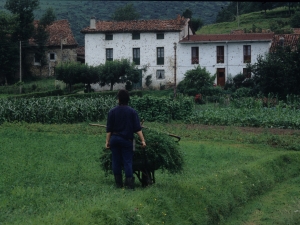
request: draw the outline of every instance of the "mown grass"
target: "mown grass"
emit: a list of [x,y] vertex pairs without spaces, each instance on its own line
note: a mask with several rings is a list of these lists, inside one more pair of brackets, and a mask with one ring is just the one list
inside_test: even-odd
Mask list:
[[[61,81],[56,80],[54,77],[42,78],[41,79],[37,78],[34,80],[22,82],[22,93],[27,93],[38,92],[49,91],[57,89],[64,89],[66,88],[66,84]],[[3,96],[8,96],[11,94],[20,94],[20,88],[17,84],[13,84],[13,85],[4,86],[0,86],[0,97]]]
[[233,30],[246,28],[247,30],[251,30],[253,26],[254,25],[263,29],[270,29],[270,24],[271,22],[282,21],[284,24],[282,28],[290,28],[289,22],[290,18],[288,14],[288,9],[284,7],[279,7],[279,8],[268,10],[267,11],[266,16],[263,11],[259,12],[254,12],[246,14],[240,15],[239,16],[239,25],[237,20],[230,22],[225,22],[206,25],[204,26],[195,33],[200,34],[228,34]]
[[[299,152],[285,150],[281,148],[273,148],[260,141],[252,143],[235,142],[244,136],[233,128],[231,133],[232,139],[228,140],[219,138],[229,131],[217,129],[205,132],[206,138],[201,139],[198,127],[186,127],[182,124],[172,124],[163,130],[179,134],[190,134],[190,136],[182,136],[180,146],[185,153],[185,165],[183,174],[171,175],[167,173],[156,172],[156,184],[145,189],[136,181],[136,191],[115,189],[112,176],[105,177],[104,172],[100,170],[98,158],[105,140],[105,129],[97,127],[92,127],[85,123],[69,125],[63,124],[44,125],[40,124],[14,123],[5,123],[0,126],[1,144],[0,168],[2,173],[0,180],[0,224],[7,224],[219,224],[237,224],[227,222],[235,220],[234,216],[238,217],[236,221],[248,221],[253,212],[251,206],[256,204],[273,193],[283,193],[289,183],[294,183],[294,190],[285,195],[288,199],[277,197],[286,205],[285,209],[271,204],[267,206],[282,213],[282,220],[285,216],[292,217],[283,210],[295,207],[294,203],[288,200],[297,198],[300,189],[299,185],[300,157]],[[153,129],[160,129],[165,124],[151,123],[146,124]],[[276,220],[271,218],[264,224],[275,224]],[[249,213],[240,214],[243,208]],[[266,215],[271,213],[266,211]]]

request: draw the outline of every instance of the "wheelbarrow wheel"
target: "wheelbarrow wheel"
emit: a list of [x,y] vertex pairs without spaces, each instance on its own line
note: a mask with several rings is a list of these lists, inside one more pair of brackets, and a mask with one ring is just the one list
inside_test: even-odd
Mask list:
[[142,172],[142,177],[141,182],[143,187],[145,187],[153,184],[153,173],[150,171],[146,169],[144,169],[140,172]]

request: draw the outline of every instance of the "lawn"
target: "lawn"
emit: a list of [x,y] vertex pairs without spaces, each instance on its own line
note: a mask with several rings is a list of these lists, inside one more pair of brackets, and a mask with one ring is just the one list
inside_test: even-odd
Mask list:
[[105,129],[98,127],[92,127],[85,123],[71,124],[51,124],[3,123],[0,127],[1,140],[0,167],[2,174],[0,180],[0,224],[173,224],[283,224],[287,221],[294,225],[298,220],[300,181],[300,152],[282,149],[271,144],[269,139],[276,137],[280,139],[291,136],[291,133],[274,133],[270,130],[248,130],[235,127],[213,127],[172,123],[168,124],[156,123],[146,123],[144,126],[181,135],[180,148],[184,151],[185,166],[182,174],[172,174],[156,171],[156,184],[143,189],[137,180],[135,191],[114,188],[113,175],[106,175],[100,168],[98,159],[105,141]]

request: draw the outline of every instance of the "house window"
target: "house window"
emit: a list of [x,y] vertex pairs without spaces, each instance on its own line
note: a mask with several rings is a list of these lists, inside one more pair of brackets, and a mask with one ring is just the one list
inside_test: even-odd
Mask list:
[[217,46],[217,63],[224,63],[224,46]]
[[105,40],[113,40],[113,34],[105,34]]
[[34,65],[40,65],[41,63],[41,57],[39,57],[36,53],[34,56]]
[[245,77],[246,78],[251,78],[251,70],[246,68],[243,68],[243,74]]
[[156,73],[156,77],[158,80],[163,79],[165,79],[165,71],[163,70],[157,70]]
[[107,48],[106,51],[106,60],[109,61],[113,61],[113,49],[111,48]]
[[133,48],[133,61],[136,65],[140,65],[140,48]]
[[157,39],[164,39],[164,33],[157,33],[156,36],[157,34]]
[[243,48],[244,62],[245,63],[250,63],[251,61],[251,45],[244,45]]
[[197,47],[192,47],[191,50],[191,58],[192,56],[191,60],[191,64],[199,64],[199,48]]
[[157,65],[164,65],[164,47],[158,47],[157,50]]
[[56,57],[55,53],[49,53],[49,60],[52,61],[56,61]]
[[135,40],[139,40],[140,38],[140,33],[132,33],[132,39]]

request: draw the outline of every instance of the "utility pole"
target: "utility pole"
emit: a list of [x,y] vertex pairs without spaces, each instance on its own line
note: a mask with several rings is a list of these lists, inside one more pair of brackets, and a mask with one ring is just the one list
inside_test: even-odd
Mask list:
[[174,42],[174,100],[176,97],[176,77],[177,63],[176,54],[177,44],[178,43]]
[[22,60],[21,56],[22,58],[21,47],[21,42],[20,40],[19,54],[20,52],[19,58],[20,56],[20,61],[19,65],[20,63],[19,68],[20,66],[19,70],[21,71],[19,71],[20,77],[20,95],[22,92],[22,84],[21,86],[22,78]]
[[238,7],[238,0],[237,3],[237,17],[238,27],[239,29],[239,20]]

